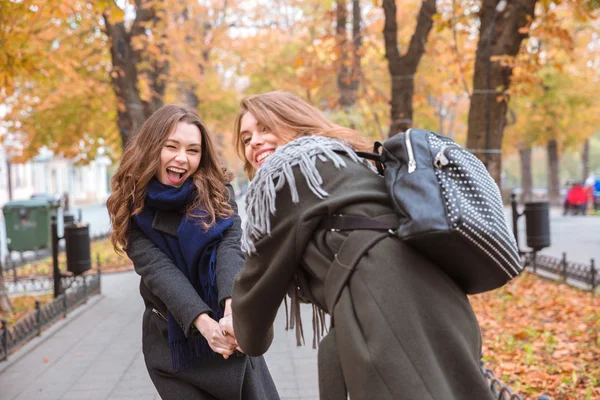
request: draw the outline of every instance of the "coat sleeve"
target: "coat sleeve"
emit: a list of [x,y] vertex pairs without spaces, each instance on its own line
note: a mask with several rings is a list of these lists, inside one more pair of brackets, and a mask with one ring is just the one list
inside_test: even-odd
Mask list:
[[212,310],[202,299],[189,281],[165,253],[148,238],[133,222],[130,231],[129,242],[125,252],[133,263],[135,271],[140,275],[147,288],[162,301],[178,323],[188,338],[195,329],[193,323],[194,319],[202,313],[212,314]]
[[226,186],[230,195],[229,203],[234,212],[233,218],[235,223],[226,231],[217,249],[216,274],[220,305],[224,305],[224,300],[232,296],[232,290],[235,278],[241,269],[244,263],[244,255],[241,249],[241,236],[242,232],[241,225],[241,220],[238,214],[238,209],[232,185],[228,184]]
[[309,191],[303,177],[295,171],[298,188],[301,198],[301,205],[292,202],[289,188],[287,184],[276,193],[276,215],[271,215],[271,234],[263,237],[255,242],[256,252],[248,256],[242,270],[236,278],[233,290],[232,302],[233,324],[237,341],[243,351],[250,356],[259,356],[267,351],[273,341],[273,324],[279,307],[296,272],[300,265],[304,251],[320,219],[321,210],[314,205],[320,200]]

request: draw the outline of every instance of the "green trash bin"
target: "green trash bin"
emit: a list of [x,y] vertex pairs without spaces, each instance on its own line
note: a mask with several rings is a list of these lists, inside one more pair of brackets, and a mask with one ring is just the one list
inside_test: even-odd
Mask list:
[[32,200],[13,201],[6,203],[3,208],[7,241],[7,249],[10,251],[28,251],[49,248],[51,239],[50,227],[52,214],[56,212],[56,207],[46,200],[38,199],[30,199]]

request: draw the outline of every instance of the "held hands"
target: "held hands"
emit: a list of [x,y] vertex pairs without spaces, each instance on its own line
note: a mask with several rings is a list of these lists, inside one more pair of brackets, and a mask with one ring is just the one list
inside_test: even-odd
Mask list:
[[[227,298],[225,303],[225,307],[224,316],[219,322],[220,327],[223,333],[235,339],[235,333],[233,328],[233,324],[231,306],[231,298]],[[241,348],[237,344],[236,340],[236,351],[242,352]]]
[[226,360],[233,354],[235,350],[241,351],[237,344],[237,342],[233,333],[233,328],[231,316],[231,300],[230,298],[225,301],[225,317],[219,322],[216,321],[206,313],[200,314],[193,322],[196,327],[205,338],[213,351],[222,355]]

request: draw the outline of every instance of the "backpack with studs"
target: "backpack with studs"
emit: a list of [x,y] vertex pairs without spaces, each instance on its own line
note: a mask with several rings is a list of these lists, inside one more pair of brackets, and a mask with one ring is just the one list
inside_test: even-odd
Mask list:
[[468,294],[480,293],[500,287],[523,271],[514,237],[507,224],[499,188],[481,161],[449,138],[429,131],[414,128],[398,134],[383,142],[375,142],[374,153],[356,152],[359,156],[375,161],[379,172],[383,176],[394,208],[399,218],[398,226],[377,228],[372,222],[352,217],[345,221],[343,216],[336,216],[330,221],[333,229],[389,229],[445,271]]

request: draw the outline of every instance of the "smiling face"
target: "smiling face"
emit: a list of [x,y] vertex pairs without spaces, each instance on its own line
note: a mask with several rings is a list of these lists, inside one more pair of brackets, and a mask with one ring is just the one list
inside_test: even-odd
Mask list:
[[276,134],[266,127],[257,122],[256,118],[250,112],[246,112],[243,116],[240,123],[240,134],[241,140],[244,146],[244,152],[246,159],[256,171],[273,152],[276,148],[287,143],[283,138]]
[[201,159],[201,153],[202,139],[200,131],[196,125],[183,122],[179,122],[172,133],[168,137],[161,151],[160,158],[160,165],[155,177],[163,184],[176,187],[180,187],[185,181],[189,177],[197,170]]

